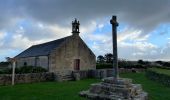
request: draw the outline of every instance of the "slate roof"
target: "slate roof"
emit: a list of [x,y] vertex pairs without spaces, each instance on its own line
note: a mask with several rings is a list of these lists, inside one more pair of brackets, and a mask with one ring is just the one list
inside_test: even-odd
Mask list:
[[44,56],[50,54],[50,52],[56,48],[68,38],[71,36],[67,36],[69,37],[66,37],[52,41],[48,42],[42,44],[34,45],[22,52],[18,55],[14,58],[30,57],[39,56]]

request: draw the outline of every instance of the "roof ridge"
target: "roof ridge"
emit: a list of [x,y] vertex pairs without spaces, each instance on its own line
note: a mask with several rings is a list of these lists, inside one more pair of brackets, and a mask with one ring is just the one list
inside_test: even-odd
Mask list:
[[52,50],[55,48],[56,48],[68,38],[72,36],[67,36],[65,37],[51,41],[35,45],[33,45],[28,48],[16,56],[14,57],[24,57],[39,56],[48,55],[51,51]]
[[57,41],[57,40],[61,40],[69,37],[71,36],[68,36],[61,38],[50,41],[38,44],[33,45],[30,47],[35,46],[46,44]]

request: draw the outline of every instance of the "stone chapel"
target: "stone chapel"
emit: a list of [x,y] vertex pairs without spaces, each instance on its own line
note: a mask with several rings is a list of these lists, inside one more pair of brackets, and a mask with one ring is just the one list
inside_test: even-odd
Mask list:
[[87,70],[96,69],[96,57],[94,53],[92,51],[81,38],[79,35],[79,26],[80,24],[78,20],[76,18],[73,22],[72,20],[72,35],[59,39],[44,43],[32,46],[27,49],[19,54],[15,57],[16,61],[16,65],[17,67],[26,66],[40,66],[47,69],[50,72],[69,71]]

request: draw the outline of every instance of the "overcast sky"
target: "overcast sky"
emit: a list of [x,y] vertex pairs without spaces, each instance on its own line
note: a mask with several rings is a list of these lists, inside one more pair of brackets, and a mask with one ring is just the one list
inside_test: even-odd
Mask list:
[[103,55],[106,53],[112,52],[111,27],[110,20],[112,15],[116,15],[119,24],[118,31],[118,48],[119,58],[134,60],[142,59],[147,60],[170,60],[170,0],[1,0],[0,3],[0,62],[1,61],[5,60],[5,57],[13,57],[20,53],[27,48],[33,45],[53,40],[67,36],[71,34],[71,21],[77,18],[80,22],[80,36],[87,44],[97,56],[99,55]]

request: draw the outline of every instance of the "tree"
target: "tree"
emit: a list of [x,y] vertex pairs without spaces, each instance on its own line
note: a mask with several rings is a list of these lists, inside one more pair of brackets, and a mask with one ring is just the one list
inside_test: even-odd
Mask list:
[[143,65],[144,63],[144,61],[140,59],[139,61],[138,59],[138,64],[139,64]]
[[97,58],[97,62],[100,63],[104,63],[105,62],[105,58],[101,55],[100,54]]
[[109,53],[105,54],[105,57],[106,63],[112,63],[113,61],[113,54]]
[[162,65],[163,65],[164,62],[162,61],[156,61],[155,63]]
[[118,59],[118,64],[119,68],[124,67],[128,66],[127,65],[127,60],[125,59]]

